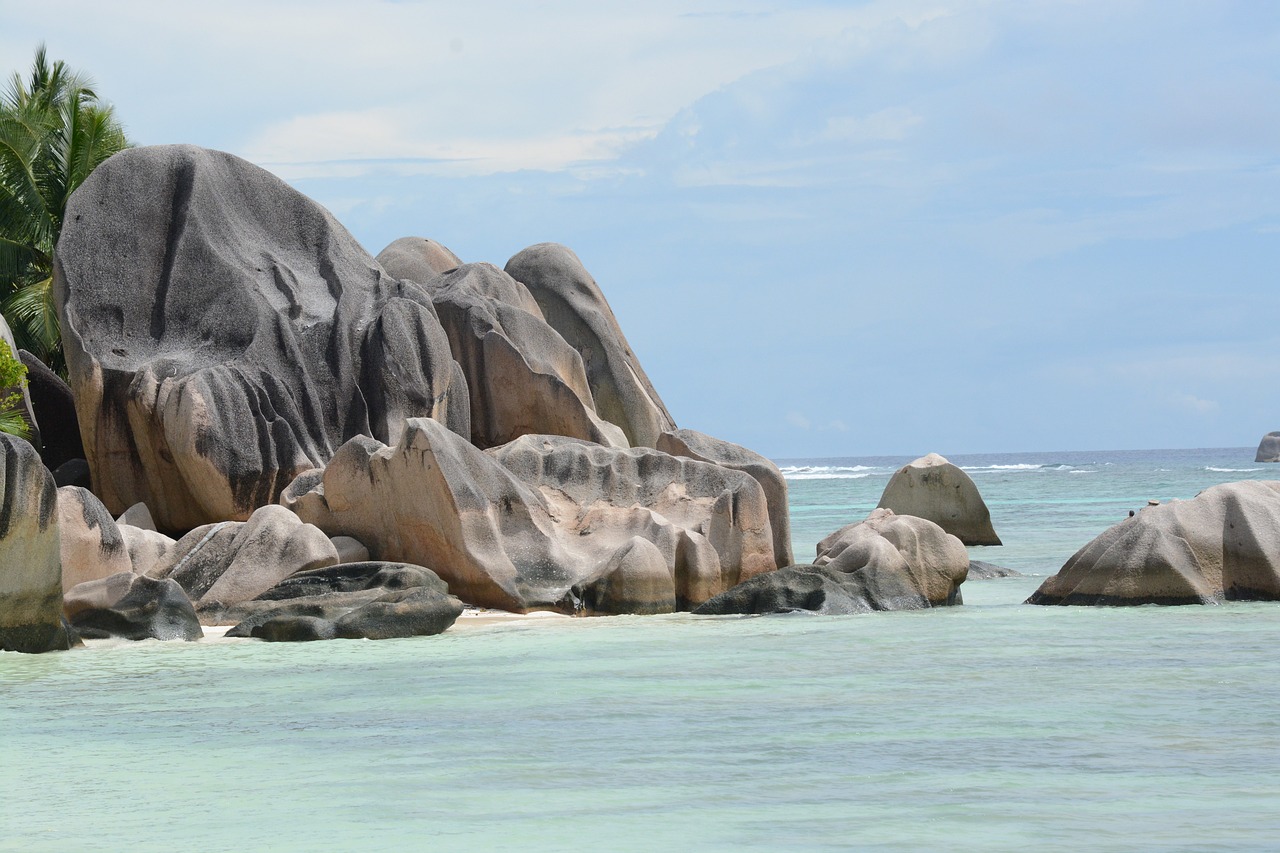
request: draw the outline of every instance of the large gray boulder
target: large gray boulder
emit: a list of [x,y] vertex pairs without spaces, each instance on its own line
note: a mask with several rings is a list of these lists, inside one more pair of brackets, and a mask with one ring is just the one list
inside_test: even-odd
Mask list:
[[656,612],[667,607],[671,596],[654,575],[651,554],[635,553],[637,536],[652,544],[662,556],[678,608],[692,607],[748,577],[774,569],[773,542],[763,489],[746,473],[650,450],[610,448],[560,436],[530,435],[483,453],[429,419],[412,420],[400,443],[391,447],[360,437],[342,447],[326,468],[301,475],[284,493],[281,503],[331,535],[353,535],[367,546],[375,558],[432,566],[448,583],[450,591],[468,603],[514,611]]
[[749,474],[761,484],[768,502],[770,523],[773,532],[775,562],[777,566],[788,566],[794,563],[791,539],[787,482],[778,467],[770,460],[741,446],[688,429],[682,429],[661,433],[656,443],[656,449],[669,454],[707,462]]
[[1030,604],[1075,605],[1207,604],[1227,600],[1280,600],[1280,481],[1248,481],[1222,484],[1205,490],[1192,499],[1145,507],[1130,517],[1108,529],[1077,552],[1027,600]]
[[0,650],[36,653],[69,648],[76,640],[62,618],[62,587],[57,492],[52,476],[30,443],[0,432],[0,599]]
[[930,453],[899,469],[890,479],[877,507],[890,509],[900,515],[909,515],[930,520],[961,540],[966,545],[1002,545],[992,525],[989,511],[972,479],[965,472],[936,453]]
[[230,606],[210,605],[201,609],[201,617],[209,624],[236,623],[226,636],[259,638],[271,641],[298,641],[341,638],[378,639],[439,634],[451,625],[462,612],[462,604],[448,593],[448,587],[435,573],[423,567],[400,563],[362,562],[297,573],[253,600]]
[[704,603],[694,613],[709,615],[778,613],[802,610],[828,615],[839,615],[886,610],[912,610],[961,604],[960,585],[966,580],[969,561],[963,544],[926,519],[897,515],[886,509],[876,509],[864,521],[841,528],[818,544],[818,556],[813,565],[793,566],[751,579]]
[[524,286],[491,264],[465,264],[426,283],[455,358],[465,376],[470,398],[471,441],[481,449],[500,445],[526,434],[547,434],[569,436],[611,446],[625,447],[629,444],[621,428],[598,416],[581,357],[544,319],[540,308]]
[[597,413],[606,420],[621,427],[633,446],[656,447],[660,434],[675,429],[674,422],[629,345],[602,291],[573,251],[557,243],[542,243],[524,249],[509,260],[504,269],[511,277],[525,285],[541,309],[544,318],[581,356]]
[[340,560],[336,548],[325,533],[278,505],[269,505],[256,510],[246,522],[223,522],[194,529],[176,543],[170,554],[170,563],[155,572],[156,576],[171,578],[178,582],[196,605],[203,606],[211,602],[230,604],[251,600],[297,572],[335,565]]
[[202,638],[203,632],[192,604],[180,586],[172,579],[157,579],[126,572],[79,585],[67,594],[68,603],[67,614],[78,633],[85,639],[120,638],[130,640],[148,639],[194,641]]
[[1262,438],[1257,451],[1255,461],[1263,463],[1276,463],[1280,462],[1280,431],[1269,433]]
[[298,473],[322,464],[352,435],[366,434],[394,443],[407,416],[427,416],[450,422],[456,370],[429,297],[420,286],[389,277],[327,211],[262,169],[230,155],[187,145],[127,149],[100,166],[71,197],[56,254],[55,288],[69,370],[95,491],[115,514],[141,500],[153,509],[161,531],[184,531],[209,522],[247,518],[256,507],[272,503]]

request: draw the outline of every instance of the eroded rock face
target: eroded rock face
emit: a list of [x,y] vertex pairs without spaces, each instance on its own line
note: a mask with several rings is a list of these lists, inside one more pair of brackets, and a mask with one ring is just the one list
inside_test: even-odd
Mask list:
[[179,540],[172,552],[171,563],[156,573],[160,576],[175,579],[198,606],[212,602],[231,604],[251,600],[297,572],[336,565],[339,558],[333,543],[322,531],[277,504],[256,509],[247,522],[223,522],[196,528]]
[[581,356],[597,414],[606,420],[619,426],[632,446],[656,447],[660,434],[675,429],[674,422],[629,345],[603,293],[574,252],[560,244],[542,243],[527,248],[510,259],[505,268],[506,273],[526,286],[540,308],[543,317]]
[[454,356],[465,376],[470,396],[471,441],[479,448],[498,446],[526,434],[551,434],[580,438],[605,445],[623,447],[629,446],[622,430],[597,415],[581,357],[547,322],[525,286],[489,264],[466,264],[427,283]]
[[63,592],[82,583],[133,570],[130,554],[120,528],[100,501],[86,489],[76,486],[67,486],[57,489]]
[[448,593],[448,587],[435,573],[423,567],[399,563],[362,562],[297,573],[253,600],[230,606],[210,605],[200,612],[207,623],[237,622],[226,636],[254,637],[272,641],[300,641],[341,638],[372,639],[433,635],[446,630],[462,612],[462,604]]
[[392,277],[422,283],[429,282],[439,275],[453,270],[462,265],[462,261],[451,250],[434,240],[418,237],[403,237],[392,242],[377,255],[376,260]]
[[693,606],[743,579],[774,569],[773,544],[764,492],[748,474],[651,450],[609,448],[559,436],[528,436],[483,453],[428,419],[411,420],[401,443],[390,447],[366,438],[353,439],[340,450],[326,468],[301,475],[282,497],[284,505],[331,535],[351,535],[365,544],[376,558],[433,566],[458,597],[470,603],[514,611],[545,609],[574,612],[583,608],[585,594],[597,608],[612,602],[643,602],[643,608],[665,608],[669,599],[654,577],[651,557],[624,559],[636,536],[655,547],[665,563],[679,608]]
[[1028,599],[1028,603],[1075,605],[1206,604],[1225,600],[1280,600],[1280,481],[1245,481],[1210,487],[1192,499],[1145,507],[1133,516],[1113,526],[1078,551]]
[[1276,463],[1280,462],[1280,431],[1267,433],[1261,441],[1257,451],[1255,461],[1263,463]]
[[770,460],[741,446],[688,429],[680,429],[661,434],[656,444],[656,449],[669,454],[713,463],[720,466],[748,473],[762,485],[768,502],[770,522],[773,533],[775,562],[777,566],[788,566],[794,563],[791,541],[787,483],[778,467]]
[[76,640],[62,619],[62,583],[57,492],[52,476],[30,443],[0,432],[0,559],[0,650],[36,653],[69,648]]
[[930,453],[900,469],[892,476],[877,506],[890,509],[900,515],[909,515],[930,520],[961,540],[966,545],[1002,545],[993,528],[989,511],[972,479],[965,472],[936,453]]
[[959,588],[966,578],[969,562],[964,546],[934,523],[924,519],[897,515],[887,509],[876,509],[865,521],[843,527],[818,544],[818,556],[812,565],[793,566],[749,580],[700,606],[695,612],[706,615],[775,613],[802,610],[834,615],[886,610],[914,610],[962,603]]
[[246,518],[259,506],[270,504],[298,473],[324,463],[347,438],[365,433],[394,443],[407,416],[431,416],[449,424],[455,371],[446,338],[424,289],[388,276],[328,212],[265,171],[228,154],[187,146],[161,146],[124,150],[97,169],[71,198],[56,255],[55,284],[69,369],[96,493],[114,513],[142,500],[151,507],[161,530],[184,531],[208,522]]

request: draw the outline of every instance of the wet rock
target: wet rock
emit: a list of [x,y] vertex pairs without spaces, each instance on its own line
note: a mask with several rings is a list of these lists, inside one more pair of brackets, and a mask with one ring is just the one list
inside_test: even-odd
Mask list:
[[114,513],[142,500],[151,508],[161,531],[183,531],[211,522],[246,519],[258,507],[271,503],[297,474],[325,462],[352,435],[368,434],[394,443],[407,416],[423,414],[448,422],[454,369],[446,338],[423,288],[389,277],[328,212],[264,170],[225,153],[188,146],[158,146],[125,150],[96,169],[70,200],[55,259],[55,285],[70,376],[96,492]]
[[830,615],[838,615],[887,610],[911,610],[961,604],[960,586],[967,576],[968,556],[960,541],[926,519],[896,515],[890,510],[876,509],[865,521],[843,527],[819,543],[816,563],[789,567],[752,579],[705,603],[693,612],[706,615],[779,613],[801,610]]
[[[693,606],[740,580],[775,568],[767,505],[761,485],[745,473],[648,449],[609,448],[560,436],[527,436],[488,452],[479,451],[429,419],[412,420],[400,444],[389,447],[366,438],[356,438],[343,447],[325,469],[301,475],[281,497],[284,504],[331,535],[354,535],[378,558],[433,566],[455,595],[470,603],[514,611],[545,609],[573,612],[580,605],[573,588],[596,580],[618,550],[637,536],[653,544],[662,554],[682,608]],[[606,600],[647,601],[653,593],[639,588],[630,592],[612,589]]]
[[[86,590],[82,595],[78,586],[69,594],[77,599],[72,624],[85,639],[121,638],[131,640],[149,639],[194,641],[202,638],[203,632],[192,604],[180,586],[171,579],[157,579],[125,573],[85,584],[80,586],[101,585],[101,589]],[[125,593],[114,601],[110,600],[123,586]]]
[[0,650],[34,653],[66,649],[77,641],[62,617],[62,574],[58,520],[58,497],[53,478],[30,443],[0,432],[0,552]]
[[1280,600],[1280,481],[1247,481],[1219,485],[1205,490],[1192,499],[1149,506],[1108,529],[1078,551],[1027,600],[1030,604],[1073,605],[1209,604],[1225,600]]
[[961,540],[966,545],[1002,545],[992,525],[989,511],[972,479],[965,472],[936,453],[930,453],[900,469],[892,476],[877,506],[890,509],[900,515],[909,515],[930,520]]
[[602,291],[575,254],[564,245],[543,243],[528,247],[510,259],[505,268],[506,273],[526,286],[538,305],[545,320],[581,356],[597,414],[622,429],[632,446],[656,447],[660,434],[675,429],[674,422],[629,345]]
[[255,637],[272,641],[300,641],[339,638],[370,639],[432,635],[446,630],[462,612],[462,604],[448,594],[447,584],[427,568],[400,563],[367,562],[347,564],[299,573],[254,600],[230,606],[212,605],[202,608],[201,614],[206,623],[238,621],[226,636]]

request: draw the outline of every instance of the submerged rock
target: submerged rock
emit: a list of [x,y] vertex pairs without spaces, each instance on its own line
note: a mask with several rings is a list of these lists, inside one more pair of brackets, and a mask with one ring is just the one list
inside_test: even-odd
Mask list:
[[79,585],[68,593],[68,615],[77,631],[86,639],[121,638],[131,640],[149,639],[194,641],[202,638],[203,632],[192,604],[180,586],[172,580],[123,573]]
[[1009,577],[1020,577],[1024,574],[1013,569],[982,561],[970,560],[967,580],[982,580]]
[[297,573],[254,600],[230,606],[214,604],[201,608],[201,616],[207,623],[237,621],[227,636],[254,637],[271,641],[301,641],[340,638],[361,639],[381,639],[439,634],[452,625],[463,609],[460,602],[448,594],[447,585],[430,569],[402,563],[362,562]]
[[706,615],[780,613],[800,610],[829,615],[851,614],[881,610],[910,610],[961,604],[960,586],[966,578],[969,564],[964,545],[930,521],[877,508],[863,521],[843,527],[819,543],[817,557],[813,565],[792,566],[748,580],[703,604],[693,612]]
[[1269,433],[1262,438],[1257,451],[1255,461],[1263,463],[1280,463],[1280,431]]
[[527,287],[546,321],[581,356],[596,411],[602,418],[620,427],[632,446],[656,447],[660,434],[675,429],[674,422],[630,347],[603,293],[574,252],[560,244],[542,243],[525,249],[511,258],[505,266],[506,273]]
[[62,575],[58,518],[58,495],[52,476],[31,444],[24,440],[0,432],[0,600],[0,650],[34,653],[66,649],[77,641],[62,617]]
[[909,515],[930,520],[961,540],[966,545],[1002,545],[993,528],[989,511],[972,479],[965,472],[936,453],[931,453],[912,462],[895,472],[886,486],[878,506],[889,509],[900,515]]
[[152,509],[160,530],[179,531],[228,519],[245,519],[259,506],[270,504],[298,473],[322,464],[351,436],[364,433],[394,443],[406,417],[424,415],[449,423],[455,371],[447,340],[423,288],[388,276],[327,211],[270,174],[229,154],[185,145],[127,149],[100,166],[71,197],[56,254],[54,276],[68,366],[96,492],[114,513],[142,500]]
[[608,576],[590,600],[596,606],[613,607],[607,602],[632,602],[639,608],[665,607],[666,593],[657,588],[647,560],[642,568],[621,558],[635,536],[648,541],[661,553],[680,608],[692,607],[741,580],[774,568],[772,535],[761,485],[744,473],[647,449],[609,448],[560,436],[528,436],[483,453],[428,419],[412,420],[400,443],[390,447],[366,438],[355,438],[341,449],[326,468],[301,475],[281,497],[284,504],[331,535],[351,535],[365,544],[376,558],[434,566],[454,594],[472,604],[520,612],[541,609],[574,612],[585,607],[581,594]]
[[1133,516],[1113,526],[1078,551],[1027,600],[1029,604],[1074,605],[1208,604],[1225,600],[1280,600],[1280,481],[1244,481],[1207,488],[1192,499],[1145,507]]

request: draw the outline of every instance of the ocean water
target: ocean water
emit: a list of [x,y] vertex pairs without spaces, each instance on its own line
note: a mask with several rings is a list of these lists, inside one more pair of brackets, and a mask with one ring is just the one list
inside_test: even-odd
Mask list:
[[[553,618],[459,625],[437,638],[277,645],[246,641],[103,643],[54,656],[0,656],[0,850],[724,850],[1271,850],[1280,835],[1280,603],[1240,603],[1213,607],[1043,608],[1019,604],[1040,582],[1033,576],[967,583],[963,608],[856,616]],[[973,556],[1041,575],[1052,573],[1076,548],[1150,499],[1186,498],[1219,481],[1280,476],[1280,466],[1253,465],[1251,449],[952,457],[969,470],[986,498],[1005,546],[970,550]],[[817,539],[868,512],[901,459],[788,460],[796,556],[808,558]]]

